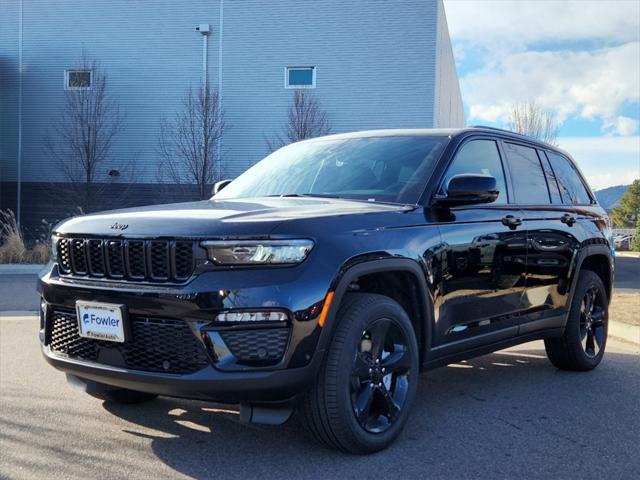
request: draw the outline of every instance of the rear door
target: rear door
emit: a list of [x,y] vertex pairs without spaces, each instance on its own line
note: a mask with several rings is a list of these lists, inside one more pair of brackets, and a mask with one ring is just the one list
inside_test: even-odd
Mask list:
[[590,197],[582,198],[583,194],[571,193],[575,189],[575,185],[568,185],[564,170],[561,178],[556,172],[570,166],[565,158],[553,153],[553,157],[549,158],[544,150],[504,140],[503,145],[509,167],[515,199],[522,211],[522,216],[527,233],[526,288],[522,303],[526,313],[519,334],[546,328],[553,328],[562,323],[558,316],[566,304],[569,278],[572,262],[580,243],[580,227],[577,220],[579,215],[574,202],[590,201]]
[[497,140],[490,138],[471,138],[459,147],[441,182],[441,194],[453,175],[471,173],[491,175],[496,178],[500,195],[496,202],[489,204],[454,207],[444,210],[439,224],[442,246],[439,255],[441,270],[441,279],[435,299],[435,328],[433,334],[434,352],[444,355],[514,336],[517,332],[517,320],[522,308],[522,298],[525,286],[524,270],[526,258],[526,235],[520,219],[521,211],[509,203],[510,197],[507,180]]

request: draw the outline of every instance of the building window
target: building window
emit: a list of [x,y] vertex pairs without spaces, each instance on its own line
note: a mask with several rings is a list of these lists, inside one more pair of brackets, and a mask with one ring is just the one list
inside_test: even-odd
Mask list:
[[92,74],[92,70],[65,70],[65,90],[72,90],[87,89],[91,88]]
[[285,67],[285,88],[315,88],[316,80],[316,69],[312,66],[308,66],[304,67]]

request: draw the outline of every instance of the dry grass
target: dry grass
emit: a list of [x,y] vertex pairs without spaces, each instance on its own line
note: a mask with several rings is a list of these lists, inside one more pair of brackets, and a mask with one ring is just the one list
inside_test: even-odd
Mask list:
[[609,309],[610,318],[617,321],[631,324],[640,325],[640,293],[614,293]]
[[48,262],[50,258],[49,236],[37,241],[32,247],[28,248],[21,232],[17,225],[15,216],[10,209],[5,211],[0,211],[0,264],[21,263],[27,263],[42,264]]

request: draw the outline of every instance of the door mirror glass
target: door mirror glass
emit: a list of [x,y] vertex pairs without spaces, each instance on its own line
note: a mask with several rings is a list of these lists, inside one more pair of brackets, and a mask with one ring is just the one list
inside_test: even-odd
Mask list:
[[212,189],[212,195],[214,196],[220,191],[224,188],[231,183],[232,180],[228,179],[224,179],[226,180],[222,180],[215,183]]
[[438,203],[451,206],[458,205],[466,205],[488,203],[494,202],[498,198],[499,194],[495,177],[487,175],[471,174],[460,174],[454,176],[450,179],[446,188],[446,194],[438,199]]

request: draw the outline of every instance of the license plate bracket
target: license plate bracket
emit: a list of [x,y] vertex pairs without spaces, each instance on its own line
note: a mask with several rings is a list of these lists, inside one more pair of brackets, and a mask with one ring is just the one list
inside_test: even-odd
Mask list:
[[126,313],[125,306],[120,304],[112,304],[99,302],[85,301],[76,301],[76,310],[78,322],[78,331],[80,336],[86,338],[117,343],[123,343],[128,339]]

